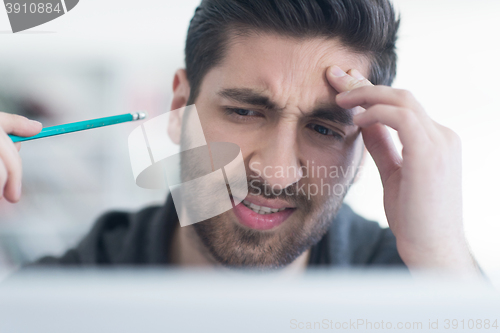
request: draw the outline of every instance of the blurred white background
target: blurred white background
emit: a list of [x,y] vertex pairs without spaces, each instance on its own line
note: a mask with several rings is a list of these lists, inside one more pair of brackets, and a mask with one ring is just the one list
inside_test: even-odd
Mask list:
[[[0,110],[13,113],[21,113],[43,122],[46,126],[143,110],[153,117],[169,110],[173,75],[177,68],[184,67],[183,50],[188,24],[200,0],[141,0],[82,0],[71,12],[53,21],[21,33],[12,34],[5,9],[0,7]],[[435,120],[451,128],[461,136],[463,147],[464,212],[466,231],[472,249],[486,273],[500,272],[500,221],[497,204],[500,177],[497,168],[500,164],[496,142],[500,110],[496,101],[500,68],[499,22],[500,0],[398,0],[393,1],[402,18],[398,48],[399,59],[398,72],[394,87],[411,90]],[[10,269],[45,254],[59,255],[67,248],[74,245],[89,228],[97,216],[109,209],[135,210],[145,205],[162,204],[167,191],[144,190],[135,186],[128,156],[127,136],[138,124],[130,123],[68,135],[63,138],[51,138],[24,143],[21,152],[24,168],[23,198],[16,206],[0,200],[0,269]],[[346,200],[359,214],[387,225],[382,204],[382,188],[373,161],[369,158],[363,177],[352,189]]]

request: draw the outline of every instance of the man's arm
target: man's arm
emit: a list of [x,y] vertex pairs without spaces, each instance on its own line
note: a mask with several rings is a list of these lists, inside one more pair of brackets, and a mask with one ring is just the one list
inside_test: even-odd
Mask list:
[[[432,120],[410,92],[385,86],[374,86],[355,69],[346,73],[336,66],[331,66],[327,72],[327,78],[335,90],[340,93],[335,98],[340,107],[349,109],[358,107],[359,112],[354,118],[355,124],[360,127],[366,147],[372,156],[379,170],[384,190],[384,205],[389,225],[396,238],[398,251],[401,257],[410,270],[429,269],[436,269],[474,276],[482,274],[469,249],[465,236],[462,217],[461,165],[461,143],[457,134]],[[384,124],[397,131],[403,147],[402,158],[398,153]]]

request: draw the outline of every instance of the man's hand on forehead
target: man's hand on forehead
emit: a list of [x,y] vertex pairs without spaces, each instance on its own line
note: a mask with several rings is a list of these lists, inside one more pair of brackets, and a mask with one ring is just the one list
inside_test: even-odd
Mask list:
[[[353,120],[361,129],[366,148],[372,156],[379,170],[384,190],[384,202],[388,223],[396,238],[398,251],[401,257],[410,269],[431,268],[449,270],[468,276],[475,276],[480,272],[474,259],[470,253],[464,233],[462,216],[461,163],[461,144],[457,134],[432,120],[412,94],[408,91],[379,85],[375,86],[370,82],[356,69],[350,69],[346,72],[337,66],[331,66],[326,72],[327,80],[338,93],[335,100],[339,106],[346,109],[361,107]],[[398,152],[385,125],[396,130],[403,146],[402,157]]]
[[367,79],[356,69],[349,69],[346,73],[339,67],[334,65],[328,68],[327,72],[327,76],[328,80],[334,89],[338,91],[339,93],[352,90],[358,88],[365,86],[373,86],[373,84]]

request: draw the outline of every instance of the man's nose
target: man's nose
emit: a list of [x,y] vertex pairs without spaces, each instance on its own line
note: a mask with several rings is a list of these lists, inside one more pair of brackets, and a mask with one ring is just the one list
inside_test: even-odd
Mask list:
[[250,161],[250,167],[253,173],[259,175],[272,188],[276,190],[283,189],[294,183],[298,182],[303,177],[299,153],[299,148],[296,124],[283,124],[274,128],[271,134],[262,137],[259,148],[252,157]]

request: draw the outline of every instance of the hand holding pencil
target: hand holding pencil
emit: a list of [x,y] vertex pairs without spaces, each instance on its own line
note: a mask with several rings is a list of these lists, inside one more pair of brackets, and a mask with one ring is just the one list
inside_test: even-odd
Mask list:
[[22,164],[19,152],[21,145],[20,141],[32,140],[57,135],[63,134],[131,121],[140,120],[146,118],[146,113],[140,112],[108,117],[49,127],[42,129],[41,123],[22,116],[0,112],[0,200],[4,198],[12,203],[18,202],[21,196],[22,180]]

